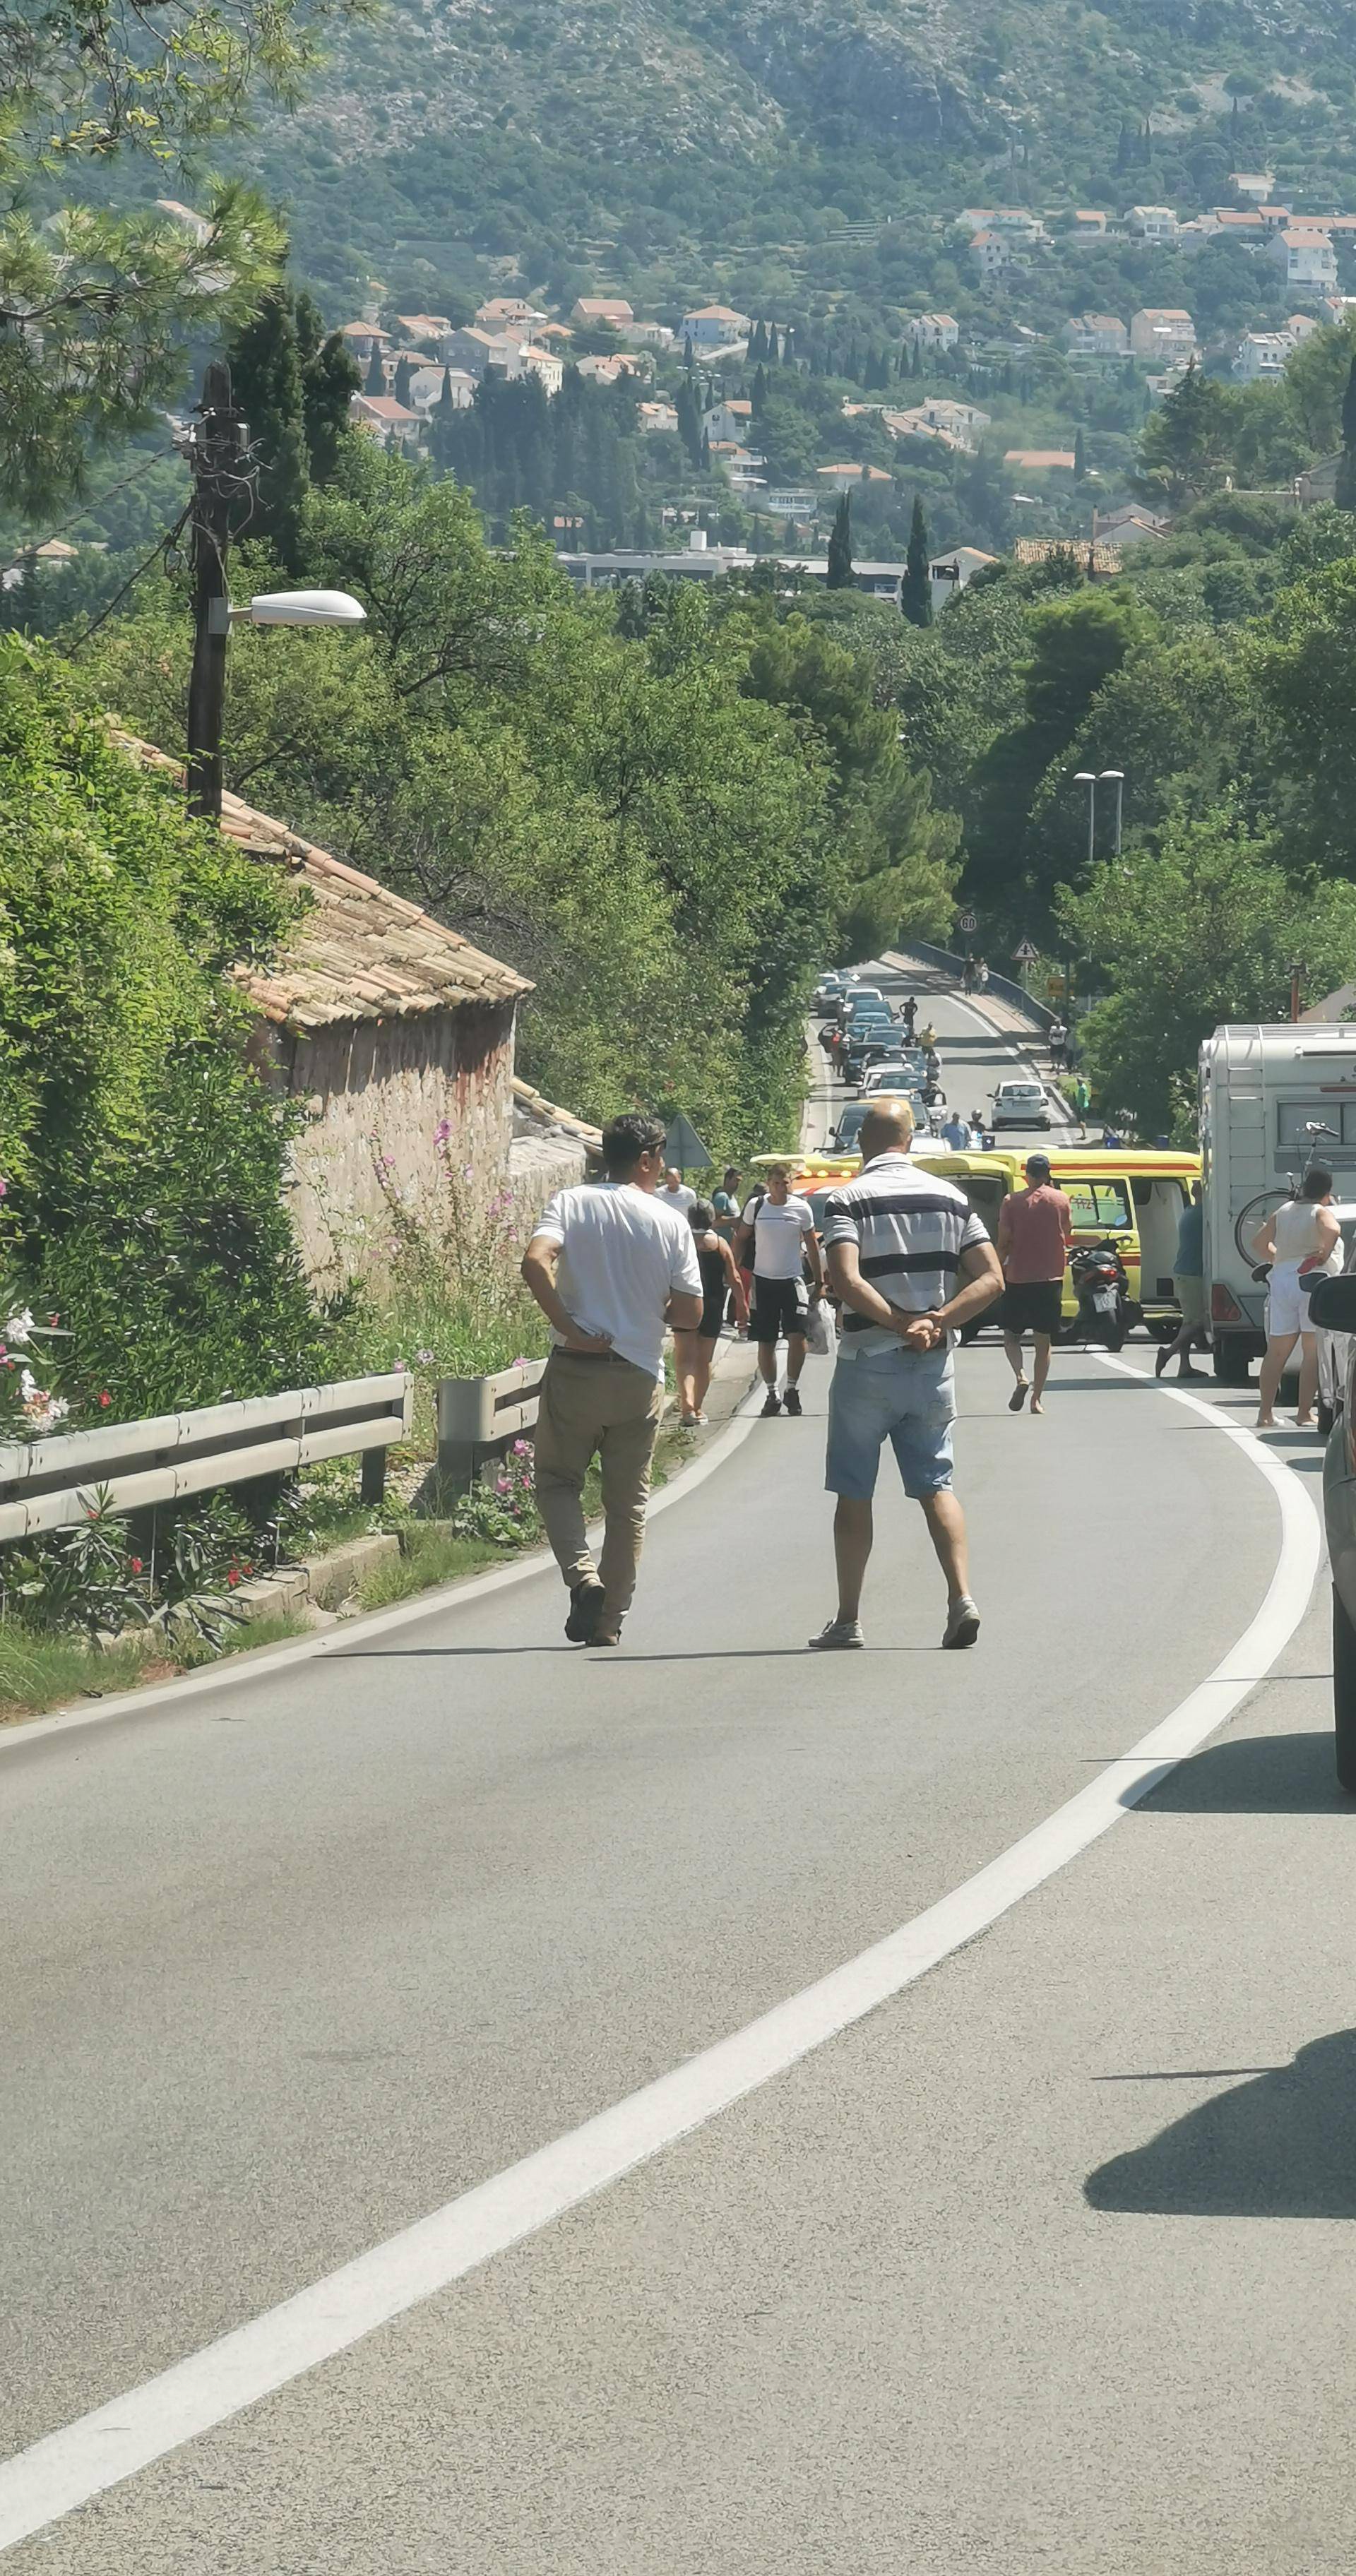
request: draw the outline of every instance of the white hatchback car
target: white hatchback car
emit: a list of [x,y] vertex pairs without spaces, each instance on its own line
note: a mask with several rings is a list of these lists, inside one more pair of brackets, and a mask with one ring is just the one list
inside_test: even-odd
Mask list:
[[992,1095],[993,1106],[990,1127],[996,1131],[1005,1127],[1049,1129],[1052,1123],[1048,1097],[1041,1082],[1022,1079],[1013,1079],[999,1084]]

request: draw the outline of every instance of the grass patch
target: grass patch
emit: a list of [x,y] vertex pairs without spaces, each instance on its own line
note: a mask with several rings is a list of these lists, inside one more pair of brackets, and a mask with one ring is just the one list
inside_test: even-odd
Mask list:
[[0,1621],[0,1723],[18,1716],[37,1714],[80,1698],[112,1695],[147,1681],[171,1677],[178,1664],[160,1636],[138,1637],[104,1647],[75,1636],[41,1636]]
[[362,1611],[376,1610],[414,1596],[425,1590],[504,1561],[506,1550],[482,1539],[457,1536],[443,1529],[432,1528],[416,1533],[399,1558],[389,1558],[372,1567],[359,1585],[358,1598]]
[[240,1622],[232,1622],[225,1629],[219,1647],[214,1648],[198,1637],[176,1637],[173,1646],[174,1662],[180,1670],[195,1670],[218,1661],[225,1656],[291,1641],[311,1633],[311,1622],[302,1609],[281,1607],[275,1610],[262,1611]]

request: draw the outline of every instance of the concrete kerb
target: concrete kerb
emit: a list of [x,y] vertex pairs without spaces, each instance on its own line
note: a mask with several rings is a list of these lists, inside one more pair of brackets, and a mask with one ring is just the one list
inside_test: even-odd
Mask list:
[[[191,1698],[241,1684],[254,1675],[273,1675],[342,1647],[349,1652],[354,1642],[440,1615],[459,1601],[477,1599],[534,1577],[553,1567],[550,1551],[543,1546],[481,1574],[454,1578],[389,1609],[345,1618],[292,1643],[234,1654],[174,1679],[113,1695],[93,1706],[83,1702],[0,1727],[0,1758],[116,1719],[153,1718]],[[714,1435],[678,1467],[652,1499],[647,1517],[652,1518],[695,1491],[749,1436],[757,1416],[749,1400],[759,1392],[751,1345],[734,1340],[721,1345],[712,1378],[712,1396],[721,1388],[717,1410],[727,1415]],[[277,1592],[270,1592],[270,1606],[282,1607]]]

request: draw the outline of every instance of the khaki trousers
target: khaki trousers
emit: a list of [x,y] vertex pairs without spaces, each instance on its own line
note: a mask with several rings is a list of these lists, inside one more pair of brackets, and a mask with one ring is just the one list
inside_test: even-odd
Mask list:
[[[535,1440],[536,1498],[552,1549],[568,1585],[602,1579],[607,1617],[619,1619],[631,1605],[642,1546],[652,1458],[664,1402],[664,1384],[616,1354],[604,1358],[557,1350],[550,1357],[541,1386]],[[605,1536],[597,1568],[587,1542],[581,1490],[594,1453],[600,1457]]]

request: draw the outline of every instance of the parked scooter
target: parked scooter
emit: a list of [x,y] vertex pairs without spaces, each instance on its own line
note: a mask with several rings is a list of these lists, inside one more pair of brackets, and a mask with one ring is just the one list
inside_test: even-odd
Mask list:
[[1132,1320],[1127,1272],[1113,1241],[1075,1248],[1070,1260],[1070,1274],[1079,1299],[1072,1337],[1087,1342],[1099,1342],[1112,1352],[1121,1350]]

